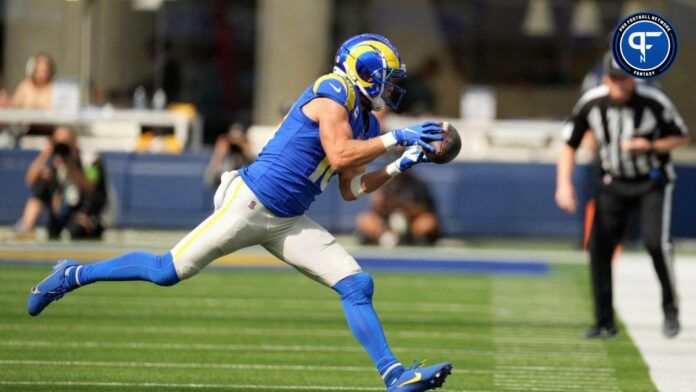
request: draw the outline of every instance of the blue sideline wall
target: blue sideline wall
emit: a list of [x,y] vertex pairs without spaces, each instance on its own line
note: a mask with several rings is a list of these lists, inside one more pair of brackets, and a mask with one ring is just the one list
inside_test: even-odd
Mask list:
[[[563,237],[580,236],[584,219],[582,211],[574,215],[568,215],[558,209],[554,204],[555,166],[551,164],[517,163],[463,162],[444,165],[424,165],[415,169],[415,174],[431,185],[444,233],[449,236],[528,236]],[[118,194],[120,209],[118,224],[123,227],[161,228],[192,228],[212,211],[212,190],[203,185],[202,176],[209,154],[152,155],[107,153],[103,155],[107,167],[108,175]],[[36,152],[0,150],[0,224],[12,224],[18,219],[29,192],[23,184],[24,175]],[[354,229],[355,216],[370,205],[367,198],[352,202],[341,201],[336,181],[332,181],[328,188],[317,200],[308,213],[311,217],[332,231],[349,232]],[[679,180],[674,192],[673,230],[675,237],[696,237],[696,209],[693,202],[696,192],[696,166],[678,166]],[[588,200],[594,190],[592,168],[580,165],[575,172],[576,185],[582,202]]]

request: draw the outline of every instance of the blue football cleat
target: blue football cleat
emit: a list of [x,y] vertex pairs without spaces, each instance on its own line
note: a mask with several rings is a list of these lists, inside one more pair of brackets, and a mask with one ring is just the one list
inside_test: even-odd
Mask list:
[[37,316],[47,306],[52,302],[61,298],[68,292],[75,288],[70,286],[65,276],[65,270],[70,267],[79,266],[74,260],[60,260],[53,268],[53,272],[37,285],[33,286],[30,292],[27,305],[27,311],[32,316]]
[[387,388],[387,392],[416,392],[425,391],[441,387],[444,383],[448,375],[451,374],[452,367],[451,363],[447,362],[440,363],[429,367],[421,367],[423,363],[419,363],[416,360],[409,368],[405,369],[403,373]]

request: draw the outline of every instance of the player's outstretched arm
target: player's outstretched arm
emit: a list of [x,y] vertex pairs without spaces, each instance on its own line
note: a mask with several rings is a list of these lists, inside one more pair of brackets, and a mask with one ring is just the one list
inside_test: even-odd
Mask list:
[[378,138],[363,140],[353,140],[352,132],[348,117],[348,113],[345,108],[332,100],[327,98],[316,98],[303,107],[304,113],[311,119],[319,123],[320,136],[321,142],[332,169],[336,172],[365,165],[384,153],[386,149],[383,142]]
[[348,168],[353,168],[365,165],[384,153],[387,149],[396,145],[406,146],[419,145],[434,152],[434,147],[430,146],[429,142],[443,139],[442,135],[444,131],[439,124],[432,122],[427,122],[391,131],[379,137],[363,140],[357,140],[353,139],[347,112],[345,108],[332,100],[327,98],[317,98],[305,105],[302,110],[306,116],[319,123],[321,142],[333,171],[340,172]]
[[355,200],[365,194],[370,193],[376,190],[396,176],[409,169],[418,163],[429,162],[429,160],[420,147],[416,146],[412,146],[404,152],[400,158],[388,165],[377,170],[364,174],[365,167],[346,170],[343,172],[339,173],[339,186],[342,197],[348,201]]

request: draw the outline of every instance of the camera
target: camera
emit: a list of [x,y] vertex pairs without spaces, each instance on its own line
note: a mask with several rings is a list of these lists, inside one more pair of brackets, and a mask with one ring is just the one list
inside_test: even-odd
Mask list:
[[55,143],[53,147],[53,151],[54,155],[57,155],[66,158],[70,157],[71,153],[71,151],[70,146],[64,143]]

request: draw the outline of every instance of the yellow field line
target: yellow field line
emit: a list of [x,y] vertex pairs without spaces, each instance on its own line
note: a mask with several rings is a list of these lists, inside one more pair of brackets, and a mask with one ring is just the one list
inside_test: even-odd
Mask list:
[[[118,256],[121,252],[111,251],[87,251],[71,250],[61,254],[53,250],[0,250],[0,260],[25,261],[40,261],[55,260],[62,257],[67,257],[75,260],[79,262],[94,262]],[[281,266],[286,264],[269,254],[231,254],[222,257],[214,261],[215,265],[244,266]]]

